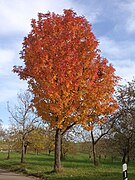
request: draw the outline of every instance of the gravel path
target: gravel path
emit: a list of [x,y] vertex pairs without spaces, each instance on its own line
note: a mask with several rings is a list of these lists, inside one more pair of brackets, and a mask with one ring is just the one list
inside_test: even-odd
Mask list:
[[8,170],[0,169],[0,180],[34,180],[38,178],[28,177],[22,175],[7,171]]

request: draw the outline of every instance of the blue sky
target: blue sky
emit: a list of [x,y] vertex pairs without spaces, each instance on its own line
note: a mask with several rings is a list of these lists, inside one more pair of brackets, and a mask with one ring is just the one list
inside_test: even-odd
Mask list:
[[19,65],[22,63],[19,59],[19,53],[21,49],[22,45],[23,38],[29,33],[31,20],[33,18],[37,18],[37,13],[40,12],[45,13],[49,11],[62,14],[64,8],[65,9],[71,8],[76,11],[78,15],[84,15],[90,23],[92,27],[93,32],[100,43],[99,47],[101,50],[102,55],[108,59],[110,63],[112,63],[116,70],[116,74],[122,77],[124,79],[120,82],[125,84],[125,80],[130,82],[135,76],[135,0],[70,0],[11,0],[0,0],[0,42],[0,120],[1,118],[6,126],[8,123],[8,119],[9,115],[7,111],[6,104],[8,100],[12,105],[16,100],[16,94],[22,89],[28,88],[26,82],[20,81],[17,75],[12,73],[12,69],[13,65]]

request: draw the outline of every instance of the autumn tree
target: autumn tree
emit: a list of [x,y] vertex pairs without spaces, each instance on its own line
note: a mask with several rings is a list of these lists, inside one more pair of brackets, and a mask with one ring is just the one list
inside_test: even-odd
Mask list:
[[11,116],[10,117],[11,126],[12,130],[21,143],[21,163],[25,162],[24,161],[25,146],[26,142],[26,138],[29,133],[34,130],[35,126],[39,123],[39,119],[33,107],[32,106],[31,102],[32,96],[30,92],[26,91],[23,93],[21,93],[17,95],[18,100],[18,104],[15,105],[14,108],[9,105],[9,103],[7,104],[8,106],[8,110]]
[[54,135],[53,130],[52,132],[48,126],[43,127],[39,126],[41,127],[36,128],[28,135],[27,140],[29,144],[28,145],[30,150],[34,150],[37,154],[42,151],[47,151],[49,154],[49,156],[51,152],[54,151]]
[[42,128],[35,128],[27,137],[27,143],[30,150],[34,150],[38,156],[38,153],[42,150],[44,150],[45,146],[45,139],[46,141],[45,136],[44,129]]
[[91,30],[91,26],[84,16],[77,16],[73,10],[69,9],[64,11],[63,15],[48,12],[47,14],[39,13],[38,16],[38,20],[33,19],[31,23],[32,29],[28,36],[24,38],[23,47],[21,53],[21,58],[24,62],[24,66],[14,66],[13,71],[17,73],[22,80],[27,80],[30,89],[34,96],[33,102],[38,112],[38,116],[42,116],[42,119],[49,122],[51,127],[55,129],[56,133],[55,138],[55,156],[54,171],[58,172],[61,167],[60,157],[61,143],[61,134],[75,124],[81,124],[88,129],[91,128],[90,122],[95,120],[95,114],[99,116],[105,114],[115,111],[116,103],[113,98],[112,95],[114,91],[114,87],[117,82],[117,78],[114,73],[115,69],[110,65],[106,59],[101,57],[99,49],[97,48],[98,42]]

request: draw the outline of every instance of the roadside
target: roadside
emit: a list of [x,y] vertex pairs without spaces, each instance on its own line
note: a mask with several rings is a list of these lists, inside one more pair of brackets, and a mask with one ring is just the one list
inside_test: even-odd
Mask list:
[[4,169],[0,169],[0,180],[39,180],[39,178],[30,177],[26,177],[26,176],[15,173],[9,171]]

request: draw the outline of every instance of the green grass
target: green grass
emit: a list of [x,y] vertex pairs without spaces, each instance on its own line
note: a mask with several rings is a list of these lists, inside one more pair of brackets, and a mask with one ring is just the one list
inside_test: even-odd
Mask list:
[[[117,180],[122,179],[122,167],[120,162],[116,161],[112,163],[110,159],[107,159],[101,163],[100,163],[98,167],[94,167],[93,163],[89,161],[88,156],[84,154],[72,155],[70,155],[62,162],[63,170],[62,172],[58,174],[52,173],[51,172],[53,168],[53,159],[54,161],[53,155],[39,154],[40,155],[31,154],[27,154],[26,157],[26,162],[22,164],[20,162],[20,155],[16,153],[12,153],[11,155],[11,159],[7,160],[6,159],[6,153],[0,153],[0,167],[9,169],[13,171],[17,171],[23,173],[36,176],[41,177],[47,180],[83,180],[81,179],[88,180]],[[135,163],[129,164],[128,171],[129,180],[134,180],[135,178]]]

